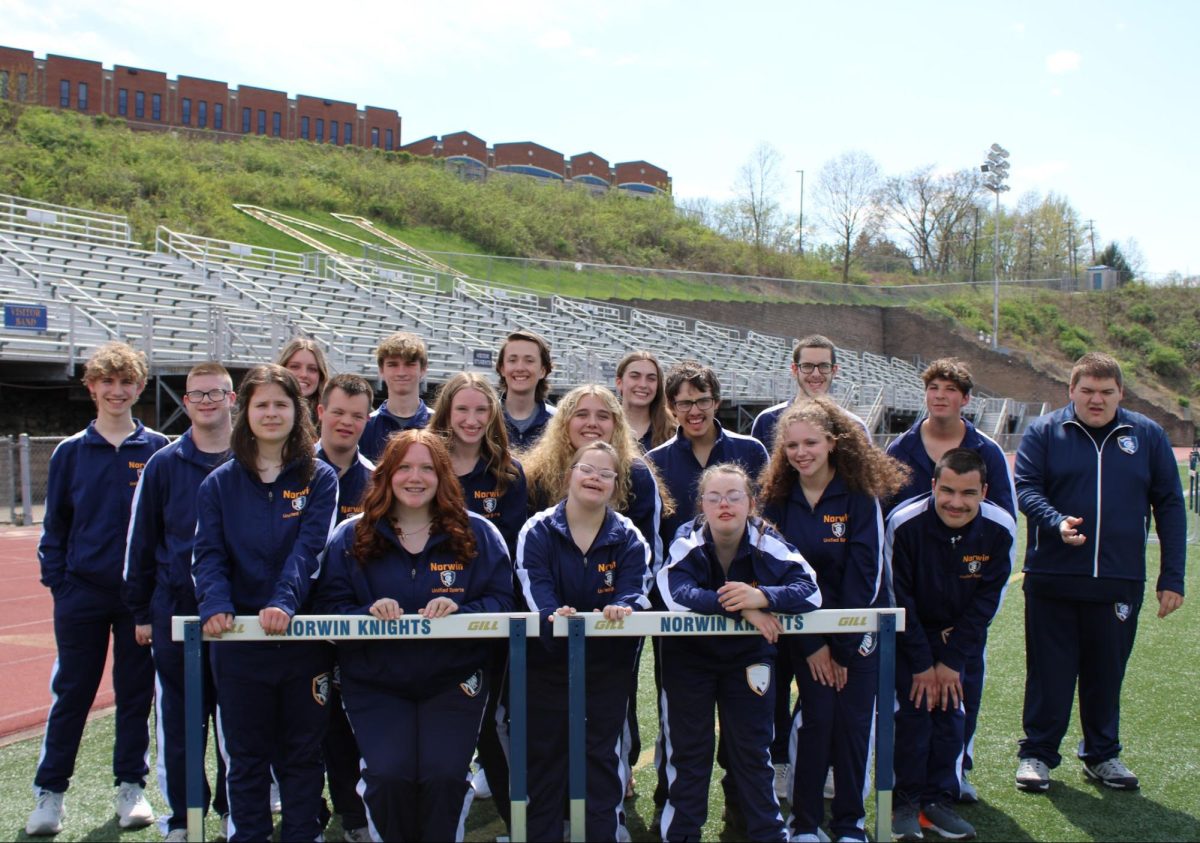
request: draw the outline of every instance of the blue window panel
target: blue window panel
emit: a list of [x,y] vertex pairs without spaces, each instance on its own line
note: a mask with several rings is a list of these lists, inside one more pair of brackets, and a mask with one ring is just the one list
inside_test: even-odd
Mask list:
[[207,101],[201,100],[197,102],[197,125],[201,128],[207,128],[208,106]]
[[162,121],[162,98],[161,94],[153,94],[151,100],[151,115],[153,120],[158,121]]
[[69,108],[70,104],[70,81],[65,79],[60,82],[60,107],[65,108]]
[[122,116],[127,116],[128,112],[128,89],[122,88],[118,90],[118,114]]
[[182,98],[181,103],[181,121],[183,125],[190,126],[192,121],[192,100],[189,98]]
[[310,118],[307,116],[302,116],[300,122],[300,135],[302,139],[309,139],[310,135]]
[[135,117],[140,119],[145,117],[145,93],[141,91],[135,91]]
[[213,128],[216,130],[223,130],[223,104],[219,103],[214,103],[213,108]]
[[272,115],[272,137],[281,137],[282,125],[282,116],[280,111],[274,111]]

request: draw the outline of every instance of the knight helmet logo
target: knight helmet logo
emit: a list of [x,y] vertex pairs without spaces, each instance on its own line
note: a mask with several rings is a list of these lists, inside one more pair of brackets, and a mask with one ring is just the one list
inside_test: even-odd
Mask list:
[[981,562],[977,560],[972,560],[968,565],[968,572],[973,575],[979,573],[981,566]]
[[846,530],[846,524],[843,522],[836,522],[831,525],[833,534],[836,538],[840,538],[844,537]]
[[1124,452],[1131,455],[1137,452],[1139,444],[1136,436],[1129,435],[1118,437],[1117,442],[1120,449]]
[[612,587],[614,582],[614,571],[607,571],[604,575],[604,583],[605,587]]
[[496,498],[485,498],[483,504],[484,513],[490,514],[496,511],[498,504]]
[[306,504],[306,495],[300,495],[292,500],[292,508],[298,512],[303,510]]
[[859,656],[866,657],[873,653],[877,645],[877,634],[873,632],[868,632],[863,635],[858,650]]
[[330,672],[324,672],[312,678],[312,695],[314,700],[321,706],[325,706],[329,698],[332,681],[332,676]]
[[440,581],[444,587],[448,587],[452,586],[456,579],[456,573],[452,570],[445,570],[440,573]]
[[475,672],[460,684],[460,688],[466,696],[472,698],[476,697],[482,688],[483,680],[483,674],[482,669]]
[[759,663],[745,667],[746,679],[751,690],[756,694],[761,697],[765,695],[771,684],[771,668],[769,664]]
[[1114,613],[1119,621],[1124,622],[1129,618],[1132,612],[1132,608],[1129,603],[1121,602],[1114,603]]

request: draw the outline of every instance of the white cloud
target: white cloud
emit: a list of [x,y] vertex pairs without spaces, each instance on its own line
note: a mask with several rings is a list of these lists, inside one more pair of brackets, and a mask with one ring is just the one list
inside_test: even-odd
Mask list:
[[1081,55],[1075,51],[1067,50],[1059,50],[1046,57],[1046,68],[1049,73],[1056,75],[1078,71],[1081,64]]
[[1056,86],[1051,88],[1049,93],[1053,97],[1062,97],[1063,91],[1061,87]]
[[573,45],[573,39],[569,31],[561,29],[557,29],[547,31],[540,35],[537,40],[537,45],[544,49],[550,49],[554,50],[567,48]]
[[1026,30],[1026,25],[1022,22],[1017,22],[1012,25],[1012,31],[1017,34],[1024,34]]

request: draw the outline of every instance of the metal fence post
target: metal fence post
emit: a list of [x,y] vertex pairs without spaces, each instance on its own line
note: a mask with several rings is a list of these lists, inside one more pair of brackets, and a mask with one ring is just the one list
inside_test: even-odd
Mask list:
[[569,624],[568,657],[569,682],[568,701],[568,728],[570,840],[574,843],[583,843],[586,839],[586,674],[585,652],[586,630],[584,619],[579,617],[571,617],[567,619]]
[[204,763],[205,754],[202,649],[202,627],[197,619],[188,621],[185,625],[184,654],[185,692],[185,717],[187,833],[189,841],[203,841],[204,791],[205,778]]
[[876,791],[876,840],[890,840],[892,836],[892,815],[894,776],[894,731],[895,727],[894,706],[895,694],[896,614],[880,614],[878,618],[878,648],[879,656],[876,713],[875,781]]
[[510,808],[510,839],[516,843],[524,843],[527,839],[528,784],[527,779],[527,668],[526,625],[523,618],[512,618],[509,622],[509,694]]
[[21,525],[28,526],[33,524],[32,506],[31,471],[31,450],[29,434],[21,433],[19,439],[20,483],[21,487],[22,513]]

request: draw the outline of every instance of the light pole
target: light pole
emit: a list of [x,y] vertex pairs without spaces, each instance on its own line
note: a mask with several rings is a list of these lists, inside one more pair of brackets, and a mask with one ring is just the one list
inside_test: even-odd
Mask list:
[[800,203],[798,233],[798,244],[800,257],[803,257],[803,220],[804,198],[804,170],[797,170],[800,176]]
[[1010,166],[1008,162],[1009,152],[994,142],[989,149],[986,159],[980,169],[985,174],[983,186],[995,194],[995,209],[993,263],[993,282],[994,291],[992,349],[998,349],[999,270],[1000,194],[1010,189],[1004,182],[1008,176]]

